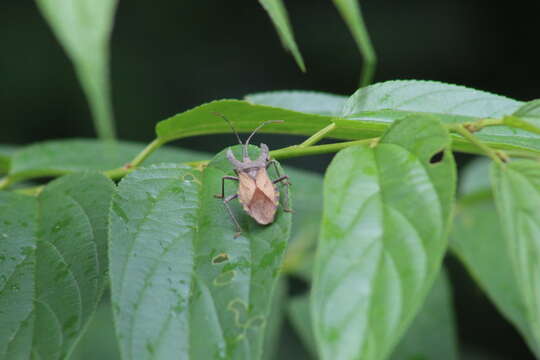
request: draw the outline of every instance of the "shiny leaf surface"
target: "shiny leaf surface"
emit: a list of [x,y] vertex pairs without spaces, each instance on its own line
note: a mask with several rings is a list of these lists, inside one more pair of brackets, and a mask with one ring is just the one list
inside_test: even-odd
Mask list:
[[[18,180],[40,176],[54,176],[85,170],[104,171],[121,167],[133,159],[146,145],[127,142],[108,143],[90,139],[77,139],[75,140],[62,140],[37,143],[20,149],[12,154],[11,165],[9,176]],[[164,162],[179,162],[195,161],[205,159],[208,155],[198,152],[168,147],[157,149],[144,163],[149,164]]]
[[[159,138],[166,141],[202,134],[227,133],[231,131],[227,123],[212,113],[217,112],[226,115],[240,132],[249,132],[263,121],[270,120],[285,120],[280,124],[271,124],[261,129],[260,132],[280,133],[298,135],[311,135],[334,122],[336,126],[329,136],[335,138],[353,140],[381,136],[393,122],[410,115],[431,115],[446,124],[471,122],[488,117],[501,117],[511,114],[524,104],[509,98],[460,86],[430,81],[390,81],[372,85],[359,90],[345,102],[341,114],[337,115],[334,112],[341,99],[335,95],[316,95],[303,92],[293,93],[284,101],[287,92],[253,94],[248,96],[248,101],[232,100],[221,100],[208,103],[189,110],[162,121],[156,127],[156,132]],[[484,128],[476,134],[481,140],[505,149],[524,149],[540,153],[540,135],[520,129],[516,129],[505,126],[493,126]],[[478,153],[478,149],[460,137],[453,135],[453,150]],[[322,99],[319,107],[315,105],[313,99]]]
[[[450,140],[447,130],[431,117],[419,116],[406,118],[396,122],[383,137],[380,144],[375,147],[358,146],[345,149],[336,155],[325,176],[323,219],[315,266],[312,299],[312,314],[319,353],[322,359],[383,359],[388,356],[417,312],[434,280],[446,249],[447,235],[453,203],[455,180],[455,165],[449,148]],[[431,163],[431,158],[440,151],[444,151],[441,162]]]
[[535,343],[526,320],[525,307],[516,282],[514,271],[493,199],[489,179],[489,170],[490,162],[484,159],[480,159],[473,162],[464,169],[460,190],[461,195],[458,204],[450,239],[451,248],[478,284],[498,309],[518,330],[522,334],[532,350],[535,351]]
[[506,247],[514,275],[515,284],[522,303],[529,344],[535,352],[539,353],[540,343],[540,282],[540,163],[534,161],[525,160],[501,164],[493,164],[491,174],[495,201],[506,243]]
[[66,176],[50,183],[37,198],[24,196],[8,192],[0,192],[0,290],[0,308],[10,311],[0,311],[0,357],[8,359],[28,359],[31,353],[36,357],[54,360],[63,358],[70,353],[94,311],[101,296],[106,280],[107,263],[106,250],[107,215],[113,188],[112,181],[96,173],[80,173]]
[[[182,165],[163,164],[140,169],[130,174],[120,182],[118,194],[113,200],[111,219],[111,240],[110,251],[113,306],[121,352],[124,359],[153,359],[164,358],[205,359],[216,358],[239,359],[259,359],[262,354],[265,325],[268,321],[271,296],[286,247],[291,225],[290,214],[279,209],[274,223],[268,226],[259,225],[240,209],[239,204],[231,202],[233,210],[243,229],[242,234],[235,239],[235,229],[221,201],[213,196],[221,192],[221,176],[232,175],[232,168],[225,157],[225,152],[220,152],[202,173]],[[232,194],[237,185],[227,183],[226,194]],[[259,151],[252,149],[252,159]],[[240,154],[239,147],[234,147],[236,154]]]
[[[458,352],[456,329],[450,285],[444,270],[439,275],[424,304],[391,356],[390,360],[415,360],[419,359],[432,360],[456,360]],[[316,345],[312,327],[308,296],[301,296],[290,299],[289,307],[289,315],[292,323],[305,344],[306,348],[310,350],[312,354],[316,356]]]

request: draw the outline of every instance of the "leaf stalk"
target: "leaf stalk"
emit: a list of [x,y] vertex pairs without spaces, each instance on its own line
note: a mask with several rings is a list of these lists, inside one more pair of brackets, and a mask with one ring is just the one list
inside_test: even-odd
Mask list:
[[453,124],[448,126],[449,130],[457,133],[463,137],[481,150],[489,157],[493,160],[501,164],[509,159],[507,157],[502,151],[496,151],[491,148],[475,137],[467,124]]

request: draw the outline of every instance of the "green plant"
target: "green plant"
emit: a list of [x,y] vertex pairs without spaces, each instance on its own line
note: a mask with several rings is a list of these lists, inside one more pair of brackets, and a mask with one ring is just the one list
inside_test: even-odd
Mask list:
[[[0,148],[0,279],[0,359],[72,359],[94,313],[98,322],[114,316],[117,343],[122,359],[269,359],[275,351],[282,317],[288,316],[311,354],[322,359],[456,359],[458,355],[449,283],[440,263],[447,252],[455,253],[500,312],[518,329],[534,354],[540,358],[540,308],[538,275],[540,227],[540,100],[526,103],[481,91],[432,81],[391,81],[362,87],[350,97],[305,91],[280,91],[247,95],[244,100],[215,100],[157,123],[155,139],[147,145],[115,141],[108,95],[107,42],[116,1],[82,1],[72,8],[67,1],[38,0],[39,6],[73,60],[93,111],[100,140],[63,140],[32,144],[15,150]],[[167,147],[166,143],[190,136],[231,132],[227,124],[214,113],[227,114],[239,132],[251,131],[264,120],[284,120],[283,124],[270,124],[260,132],[308,136],[304,142],[270,152],[275,160],[338,152],[324,177],[291,168],[286,169],[292,180],[292,215],[279,210],[275,223],[265,227],[255,224],[237,205],[234,209],[245,232],[238,238],[221,202],[213,198],[220,190],[220,177],[233,174],[224,151],[214,155]],[[369,65],[375,60],[355,1],[334,1],[352,31]],[[304,68],[281,2],[262,1],[286,47],[291,50],[300,67]],[[309,295],[288,298],[284,279],[291,274],[312,284]],[[453,151],[483,155],[463,171],[458,192]],[[361,85],[369,84],[374,67],[365,67]],[[110,294],[111,307],[98,307],[104,293]],[[44,185],[33,183],[37,178],[57,178]],[[344,140],[318,146],[323,138]],[[251,145],[250,156],[257,157],[259,149]]]

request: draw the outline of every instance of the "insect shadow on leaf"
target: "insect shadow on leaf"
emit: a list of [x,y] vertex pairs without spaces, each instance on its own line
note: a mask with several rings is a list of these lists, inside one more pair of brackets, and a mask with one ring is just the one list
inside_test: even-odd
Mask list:
[[[250,134],[245,143],[242,142],[232,123],[222,114],[218,113],[214,113],[214,115],[221,117],[227,122],[236,136],[239,143],[242,147],[242,160],[237,160],[230,148],[226,151],[226,156],[229,161],[234,167],[234,171],[237,176],[222,176],[222,191],[220,195],[215,195],[215,197],[222,199],[228,213],[236,227],[236,232],[235,237],[237,237],[242,233],[242,229],[228,203],[232,200],[237,198],[242,205],[244,210],[251,217],[259,224],[264,225],[271,224],[274,220],[277,208],[279,204],[279,191],[274,185],[281,182],[285,187],[285,196],[283,210],[287,212],[291,212],[288,202],[288,187],[290,184],[288,176],[281,174],[276,160],[270,159],[268,145],[261,143],[260,146],[261,151],[258,159],[252,160],[248,154],[248,148],[250,140],[257,131],[265,125],[269,123],[284,122],[281,120],[272,120],[263,122]],[[225,197],[224,189],[225,179],[239,182],[237,193]],[[267,170],[272,164],[278,177],[275,181],[270,179]]]

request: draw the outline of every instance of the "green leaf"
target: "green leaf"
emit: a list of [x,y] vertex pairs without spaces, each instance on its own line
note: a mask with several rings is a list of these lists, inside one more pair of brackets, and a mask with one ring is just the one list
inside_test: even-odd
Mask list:
[[35,251],[37,241],[36,237],[37,227],[37,204],[36,199],[12,193],[0,191],[0,310],[0,358],[4,359],[20,357],[21,359],[29,358],[32,342],[33,314],[35,291],[34,282],[36,263]]
[[[121,167],[133,159],[146,145],[127,142],[108,143],[90,139],[76,139],[70,140],[48,141],[34,144],[20,149],[13,154],[9,176],[14,179],[19,180],[42,176],[55,176],[75,172],[88,170],[97,171],[104,171]],[[201,160],[208,157],[205,154],[193,151],[176,149],[164,147],[157,150],[144,163],[149,164],[164,162],[183,162]]]
[[363,20],[360,7],[357,0],[333,0],[334,3],[350,30],[362,55],[364,61],[362,75],[360,81],[360,88],[369,85],[372,81],[375,72],[376,58],[375,52],[372,46],[370,38]]
[[423,306],[390,358],[392,360],[415,360],[419,359],[432,360],[454,360],[458,359],[458,352],[456,328],[450,284],[445,271],[441,271]]
[[15,151],[15,147],[10,146],[6,145],[0,145],[0,174],[4,174],[8,172],[10,167],[11,158],[11,154]]
[[[284,120],[284,123],[270,124],[262,128],[260,132],[289,134],[294,135],[311,135],[333,123],[337,126],[330,134],[332,138],[353,140],[381,136],[394,121],[410,115],[431,115],[445,124],[466,123],[488,117],[500,117],[511,114],[523,103],[505,97],[459,86],[429,81],[390,81],[369,86],[358,91],[347,100],[340,116],[333,115],[334,107],[325,102],[319,108],[309,103],[303,104],[309,98],[305,94],[291,95],[289,101],[263,94],[260,99],[254,94],[247,98],[260,104],[237,100],[220,100],[204,104],[159,122],[156,127],[157,137],[164,142],[202,134],[231,133],[230,125],[212,113],[218,112],[227,115],[239,132],[250,132],[264,120]],[[483,129],[476,134],[481,140],[498,149],[509,149],[526,150],[540,153],[540,135],[504,126],[492,126]],[[454,135],[452,148],[456,151],[480,153],[476,147],[458,135]],[[272,103],[283,108],[265,105]]]
[[[268,320],[271,296],[290,232],[291,216],[279,209],[274,223],[269,226],[260,226],[240,209],[239,203],[231,202],[232,209],[243,229],[242,236],[235,238],[235,228],[222,203],[213,196],[221,192],[221,176],[232,175],[232,169],[225,156],[225,152],[220,152],[202,173],[186,166],[162,164],[136,170],[120,181],[118,194],[113,200],[110,235],[111,282],[113,306],[121,352],[124,359],[174,358],[193,359],[225,358],[232,359],[260,359],[264,337],[264,325]],[[235,184],[226,183],[226,194],[232,193]],[[252,148],[251,158],[259,153]],[[232,148],[240,156],[239,146]]]
[[106,250],[106,228],[108,208],[114,187],[113,183],[102,175],[91,173],[70,175],[51,182],[37,198],[28,197],[8,192],[0,192],[0,277],[0,335],[0,358],[28,359],[31,351],[34,357],[55,360],[69,355],[94,311],[101,296],[106,280],[107,263]]
[[503,123],[507,125],[525,130],[533,133],[540,134],[540,98],[526,103],[520,107],[511,115],[503,117]]
[[[446,275],[443,270],[439,275],[423,306],[390,358],[398,360],[414,360],[418,359],[435,360],[452,360],[457,359],[457,338],[455,328],[454,312],[452,306],[450,285]],[[312,327],[308,295],[292,298],[289,304],[289,316],[295,328],[300,335],[307,349],[311,351],[312,355],[316,356],[316,345]]]
[[527,119],[527,120],[540,121],[540,99],[538,99],[527,102],[517,109],[513,114],[515,116]]
[[310,114],[337,116],[341,114],[342,108],[348,97],[345,96],[313,91],[272,91],[270,92],[264,92],[246,95],[245,100],[253,104],[264,105]]
[[500,218],[500,222],[506,243],[506,249],[514,275],[515,284],[523,306],[523,313],[527,330],[524,332],[532,349],[536,354],[540,354],[540,293],[540,223],[540,163],[533,161],[526,160],[513,162],[506,164],[494,164],[491,172],[495,201]]
[[498,117],[512,113],[524,103],[505,97],[461,86],[432,81],[404,80],[398,80],[375,84],[363,89],[360,89],[351,96],[345,106],[343,112],[344,117],[360,116],[363,112],[370,112],[384,110],[391,110],[405,112],[419,112],[436,114],[457,115],[467,117]]
[[290,51],[300,69],[304,72],[306,71],[303,59],[295,41],[293,33],[287,13],[287,12],[282,0],[259,0],[259,2],[267,12],[272,21],[277,32],[285,49]]
[[528,325],[524,302],[517,284],[512,263],[500,224],[500,219],[496,211],[489,185],[485,182],[489,177],[489,161],[482,160],[474,162],[467,166],[463,172],[463,179],[461,189],[462,196],[459,200],[451,236],[451,248],[478,284],[484,291],[497,308],[518,330],[522,334],[532,350],[539,354],[531,331]]
[[107,302],[100,305],[97,310],[91,321],[84,337],[80,340],[70,360],[93,360],[97,359],[110,360],[120,359],[117,341],[114,330],[112,309],[111,304]]
[[[436,276],[447,245],[447,236],[454,199],[455,177],[455,164],[449,147],[450,143],[448,132],[438,121],[426,116],[416,116],[396,121],[376,147],[360,146],[351,147],[338,153],[332,162],[325,177],[323,218],[315,266],[312,299],[312,313],[319,352],[322,359],[341,358],[384,359],[389,355],[420,307]],[[434,163],[430,161],[439,151],[444,151],[441,161]]]
[[[434,115],[445,123],[460,123],[473,121],[482,118],[496,118],[511,114],[519,108],[523,103],[509,98],[465,87],[430,81],[416,81],[392,81],[376,84],[360,90],[353,94],[345,105],[342,116],[349,119],[368,119],[379,122],[391,122],[406,115],[413,113],[421,113]],[[524,148],[540,150],[540,135],[504,126],[494,126],[485,128],[474,134],[480,139],[488,143],[514,148]]]
[[252,104],[248,102],[239,100],[219,100],[204,104],[159,122],[156,126],[156,135],[164,141],[168,141],[198,135],[231,132],[231,128],[222,118],[215,115],[215,113],[221,113],[228,117],[238,132],[250,132],[261,123],[268,120],[284,120],[285,123],[269,124],[259,130],[262,132],[305,135],[311,134],[329,125],[333,117],[314,114],[309,114],[261,105]]
[[100,138],[105,139],[111,139],[115,136],[114,132],[113,115],[110,95],[109,72],[109,40],[112,29],[114,13],[118,0],[102,0],[98,2],[90,0],[79,0],[75,2],[68,0],[36,0],[37,5],[58,39],[73,62],[78,76],[84,91],[88,98],[96,129]]

